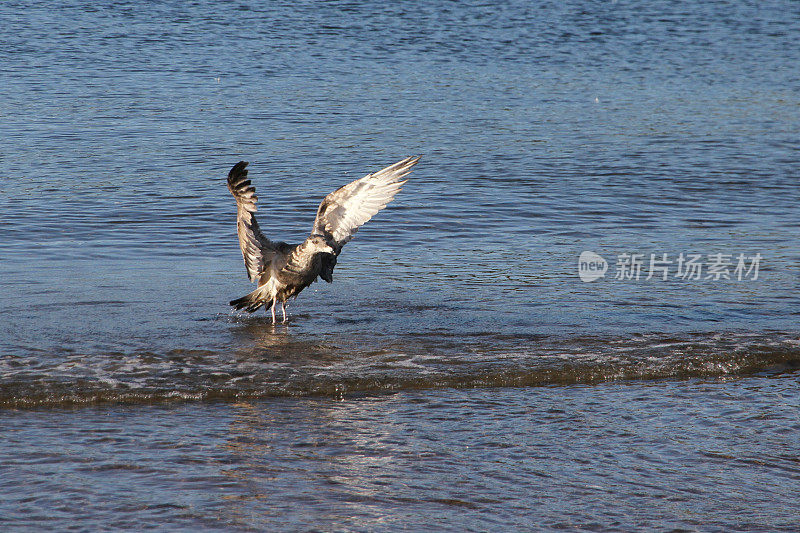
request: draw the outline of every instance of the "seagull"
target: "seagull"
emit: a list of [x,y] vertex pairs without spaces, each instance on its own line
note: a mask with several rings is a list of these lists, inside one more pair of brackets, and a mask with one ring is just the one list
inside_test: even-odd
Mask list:
[[255,217],[257,198],[254,187],[248,177],[247,162],[241,160],[228,173],[227,184],[236,201],[238,238],[249,281],[258,283],[256,290],[229,303],[232,307],[252,313],[262,306],[271,310],[272,322],[276,323],[276,304],[280,302],[284,324],[287,320],[286,300],[295,297],[318,278],[332,283],[332,273],[343,246],[352,239],[359,228],[392,201],[407,180],[403,180],[420,158],[412,156],[343,186],[326,196],[319,205],[311,234],[301,243],[296,245],[273,241],[264,236]]

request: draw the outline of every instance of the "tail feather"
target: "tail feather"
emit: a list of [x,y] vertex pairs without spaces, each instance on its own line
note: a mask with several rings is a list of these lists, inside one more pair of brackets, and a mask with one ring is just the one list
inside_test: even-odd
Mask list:
[[237,310],[244,310],[250,313],[252,313],[262,306],[271,306],[273,300],[269,297],[268,292],[262,287],[240,298],[230,301],[229,304]]

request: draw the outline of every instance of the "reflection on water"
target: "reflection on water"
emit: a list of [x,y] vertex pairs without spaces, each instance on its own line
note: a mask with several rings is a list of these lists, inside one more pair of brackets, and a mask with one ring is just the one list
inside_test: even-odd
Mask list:
[[[796,530],[796,369],[800,360],[800,242],[798,26],[800,3],[550,2],[462,3],[259,4],[245,0],[234,4],[168,2],[150,5],[2,2],[3,96],[0,100],[0,406],[4,444],[0,456],[0,529],[381,530],[618,529]],[[263,229],[271,238],[296,243],[307,235],[321,197],[341,185],[410,154],[424,154],[402,193],[344,248],[331,285],[318,282],[291,304],[289,324],[272,326],[265,315],[235,316],[226,302],[248,292],[225,175],[235,161],[249,160]],[[579,280],[576,259],[586,250],[611,260],[622,254],[762,254],[759,280]]]
[[[365,530],[428,529],[432,524],[445,531],[485,530],[501,525],[522,529],[592,529],[599,524],[620,529],[735,529],[789,531],[794,527],[797,476],[798,380],[752,378],[711,382],[699,380],[550,387],[406,392],[338,401],[327,399],[273,399],[269,401],[185,404],[177,407],[147,406],[33,410],[3,417],[6,445],[0,451],[0,515],[6,524],[41,528],[78,521],[87,529],[324,530],[333,528]],[[60,446],[52,446],[53,432],[58,433]]]
[[[727,382],[669,382],[643,387],[631,384],[560,388],[557,395],[552,388],[411,392],[343,401],[321,400],[279,400],[206,406],[187,425],[163,427],[161,438],[180,434],[182,443],[195,441],[207,433],[210,420],[225,420],[225,426],[214,430],[215,438],[186,457],[184,478],[191,481],[164,495],[166,502],[179,502],[187,492],[213,485],[217,498],[204,504],[209,514],[197,510],[169,522],[185,524],[203,518],[208,526],[268,529],[324,529],[334,523],[340,528],[368,529],[424,528],[433,523],[445,530],[461,531],[508,523],[521,528],[590,528],[600,517],[620,528],[727,528],[748,524],[749,529],[789,530],[793,515],[793,485],[799,472],[791,454],[797,451],[791,435],[798,430],[796,381],[747,379]],[[167,463],[144,452],[127,460],[152,467],[151,477]],[[767,416],[773,421],[769,429],[754,430],[753,421]],[[203,457],[211,458],[211,470],[203,477],[192,476],[192,471],[206,468]],[[777,409],[767,398],[781,398],[786,404]]]

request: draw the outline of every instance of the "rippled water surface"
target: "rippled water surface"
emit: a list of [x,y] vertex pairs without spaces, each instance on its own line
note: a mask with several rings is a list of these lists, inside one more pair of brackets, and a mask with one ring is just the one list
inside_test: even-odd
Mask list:
[[[270,4],[242,3],[3,3],[0,7],[0,81],[0,424],[11,443],[2,457],[0,525],[12,527],[128,527],[299,529],[494,529],[502,527],[792,530],[792,507],[800,500],[796,366],[800,360],[800,76],[800,9],[789,2],[458,4]],[[339,186],[411,154],[424,155],[402,193],[343,249],[331,284],[315,283],[289,305],[289,323],[273,326],[265,314],[237,315],[226,302],[250,291],[236,240],[235,206],[223,179],[234,162],[247,159],[258,194],[260,225],[271,238],[297,243],[309,233],[320,198]],[[579,278],[578,258],[586,250],[607,260],[606,276],[588,283]],[[701,279],[678,277],[680,256],[700,255]],[[642,275],[620,278],[626,254],[642,254]],[[727,262],[728,280],[707,269],[717,253]],[[740,253],[750,266],[758,253],[758,274],[736,270]],[[668,279],[649,267],[664,258]]]
[[[407,391],[386,397],[331,399],[277,399],[266,402],[38,410],[6,419],[0,462],[0,490],[9,495],[0,502],[0,511],[7,521],[49,530],[65,524],[80,524],[86,529],[235,530],[437,530],[631,530],[795,531],[797,523],[799,401],[797,380],[760,378],[716,383],[693,381],[609,384],[550,388]],[[51,432],[58,432],[60,445],[54,448]]]

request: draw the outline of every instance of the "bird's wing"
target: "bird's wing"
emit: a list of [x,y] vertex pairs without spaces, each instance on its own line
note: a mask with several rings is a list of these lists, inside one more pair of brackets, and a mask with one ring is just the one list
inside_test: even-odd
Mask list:
[[418,161],[420,157],[409,157],[390,166],[348,184],[327,195],[321,203],[318,209],[312,233],[323,235],[334,243],[338,252],[344,244],[351,240],[359,227],[368,221],[391,201],[406,181],[401,181]]
[[231,170],[227,178],[228,188],[235,198],[237,205],[237,225],[239,241],[246,268],[250,281],[256,281],[278,251],[277,245],[262,234],[255,216],[257,198],[255,190],[247,176],[248,172],[246,168],[248,163],[240,160]]

